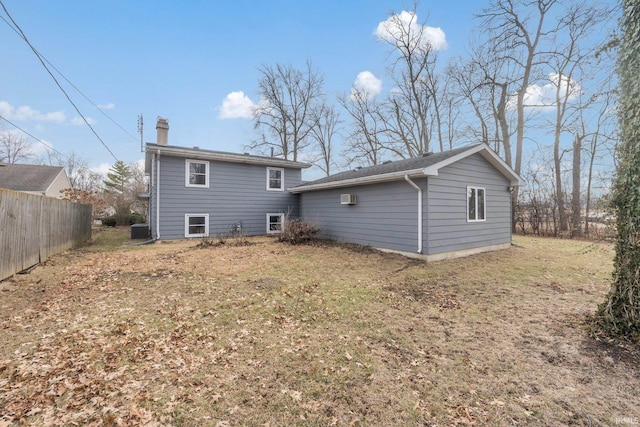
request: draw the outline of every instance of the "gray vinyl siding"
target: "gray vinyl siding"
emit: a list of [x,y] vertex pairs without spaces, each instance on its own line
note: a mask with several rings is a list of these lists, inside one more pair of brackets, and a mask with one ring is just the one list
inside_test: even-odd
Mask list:
[[[266,213],[280,213],[289,214],[294,217],[298,215],[297,202],[298,196],[290,193],[285,189],[301,184],[301,169],[284,168],[284,191],[268,191],[266,188],[267,166],[227,162],[209,161],[209,188],[185,187],[185,158],[166,156],[160,158],[160,239],[182,239],[185,234],[185,214],[209,214],[209,236],[227,233],[240,221],[245,235],[259,235],[266,234]],[[156,187],[151,189],[151,212],[152,233],[157,239],[155,210],[157,205]],[[153,176],[154,184],[157,178]]]
[[[394,182],[306,192],[300,195],[300,212],[303,219],[321,228],[319,237],[341,241],[408,252],[416,252],[418,243],[417,238],[417,208],[418,192],[405,181]],[[340,194],[357,194],[357,205],[340,205]],[[426,179],[414,180],[422,186],[426,188]]]
[[[430,255],[511,242],[511,201],[508,180],[479,154],[474,154],[440,170],[438,176],[430,177],[428,187],[428,221],[427,232],[428,248],[425,252]],[[467,222],[467,186],[485,187],[486,217],[485,222]]]

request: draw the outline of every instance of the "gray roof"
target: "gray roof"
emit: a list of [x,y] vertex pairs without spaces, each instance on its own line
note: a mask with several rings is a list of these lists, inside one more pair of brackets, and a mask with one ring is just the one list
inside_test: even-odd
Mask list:
[[8,164],[0,163],[0,188],[3,188],[18,191],[24,191],[45,192],[50,186],[63,169],[63,167],[59,166],[32,165],[22,164]]
[[301,169],[310,167],[311,165],[307,163],[293,161],[275,157],[252,155],[247,153],[242,154],[211,150],[205,149],[166,145],[162,145],[151,143],[147,143],[146,160],[146,172],[150,171],[150,158],[155,152],[160,152],[160,154],[178,157],[220,161],[235,163],[255,164],[278,167]]
[[467,146],[452,150],[436,153],[428,153],[418,157],[388,162],[384,164],[360,168],[339,173],[307,183],[308,184],[318,184],[357,178],[361,178],[365,177],[425,168],[433,165],[445,160],[480,144],[471,146]]
[[389,162],[383,164],[342,172],[310,182],[306,182],[296,187],[288,189],[292,192],[297,193],[322,189],[404,179],[405,175],[412,177],[436,175],[440,168],[473,154],[478,153],[484,157],[506,176],[514,186],[520,185],[521,179],[498,155],[485,144],[481,143],[462,147],[452,150],[435,153],[428,153],[418,157]]

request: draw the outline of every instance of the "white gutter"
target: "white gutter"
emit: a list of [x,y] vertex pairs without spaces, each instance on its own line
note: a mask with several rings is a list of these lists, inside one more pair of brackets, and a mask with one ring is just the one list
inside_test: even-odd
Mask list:
[[288,189],[291,193],[300,193],[306,191],[310,191],[359,185],[379,183],[399,180],[408,175],[416,176],[417,175],[424,175],[424,168],[419,169],[407,170],[377,175],[371,175],[363,177],[353,178],[316,184],[302,185]]
[[158,148],[157,152],[156,169],[156,237],[155,237],[158,241],[160,238],[160,229],[159,225],[160,217],[160,151]]
[[422,255],[423,250],[422,246],[423,236],[423,200],[422,202],[423,197],[423,193],[421,188],[417,185],[410,179],[407,173],[404,178],[413,188],[417,190],[418,194],[418,244],[417,253]]

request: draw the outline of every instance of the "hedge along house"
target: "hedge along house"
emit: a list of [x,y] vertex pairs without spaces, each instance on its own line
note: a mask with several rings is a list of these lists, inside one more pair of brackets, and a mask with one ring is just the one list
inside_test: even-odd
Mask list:
[[493,151],[485,143],[452,150],[340,173],[292,188],[290,192],[300,195],[300,216],[306,221],[318,226],[322,237],[405,253],[431,261],[467,255],[510,247],[512,218],[511,193],[514,187],[522,184],[519,176]]
[[190,148],[168,145],[168,133],[169,125],[167,119],[159,118],[157,124],[157,144],[146,143],[145,171],[149,176],[149,207],[148,218],[152,239],[176,239],[213,236],[239,231],[246,235],[259,235],[281,232],[287,215],[298,216],[298,196],[286,191],[286,187],[294,187],[301,184],[301,170],[311,165],[277,158]]

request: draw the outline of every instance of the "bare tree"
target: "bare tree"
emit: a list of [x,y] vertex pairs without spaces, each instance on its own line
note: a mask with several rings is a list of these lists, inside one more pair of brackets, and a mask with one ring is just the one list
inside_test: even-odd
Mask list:
[[516,135],[515,171],[521,173],[523,144],[525,137],[525,102],[528,88],[535,77],[536,67],[548,61],[548,54],[541,47],[545,40],[553,37],[559,31],[552,20],[548,26],[547,20],[550,10],[557,4],[557,0],[496,0],[478,16],[483,19],[483,26],[491,36],[489,41],[493,49],[497,52],[501,52],[503,59],[507,60],[508,66],[514,73],[515,79],[515,107],[517,115]]
[[311,137],[319,151],[319,155],[312,162],[322,170],[328,177],[331,173],[331,167],[334,163],[333,156],[334,138],[338,132],[338,128],[341,122],[339,114],[333,105],[322,103],[315,109],[313,113],[315,117],[312,121],[316,124],[311,128]]
[[480,134],[476,130],[476,126],[470,125],[475,141],[479,140],[491,146],[497,153],[501,154],[507,163],[513,168],[511,144],[512,126],[509,117],[509,89],[513,80],[502,52],[496,50],[495,46],[472,42],[470,49],[471,53],[469,59],[460,62],[451,66],[448,73],[454,81],[459,94],[471,107],[474,115],[480,124]]
[[426,24],[417,22],[417,15],[415,11],[398,14],[392,13],[386,23],[384,34],[380,39],[390,45],[392,62],[390,68],[396,89],[390,93],[386,104],[387,113],[381,116],[385,125],[385,130],[389,135],[389,141],[398,145],[389,148],[402,157],[413,157],[430,151],[430,145],[434,126],[438,137],[439,148],[443,148],[442,134],[439,125],[441,121],[439,96],[441,88],[435,69],[437,59],[436,50],[428,33]]
[[382,139],[385,129],[381,118],[383,115],[380,104],[371,95],[364,91],[354,88],[351,95],[342,97],[338,100],[350,116],[352,120],[352,127],[347,137],[345,149],[343,153],[347,165],[358,162],[363,159],[367,166],[375,165],[381,163],[387,146]]
[[323,76],[313,69],[311,62],[307,62],[305,70],[297,70],[293,66],[277,64],[275,66],[265,65],[260,69],[261,77],[259,82],[261,101],[254,110],[254,127],[262,130],[261,139],[252,144],[250,148],[271,148],[277,150],[275,154],[297,162],[299,154],[311,143],[310,135],[315,124],[316,118],[313,113],[316,104],[322,101],[323,93]]
[[27,138],[13,131],[10,131],[0,128],[0,162],[13,164],[14,163],[28,162],[33,156],[31,149],[31,145],[28,141]]
[[[555,179],[556,193],[558,197],[560,232],[568,231],[568,220],[563,202],[564,198],[563,180],[560,173],[562,153],[561,142],[562,134],[575,128],[579,111],[576,107],[581,93],[585,90],[583,86],[587,83],[589,74],[594,68],[595,53],[601,47],[589,42],[590,36],[607,22],[611,13],[608,9],[580,2],[571,4],[560,20],[563,31],[556,41],[549,64],[553,72],[552,79],[554,86],[554,142],[553,149],[556,174]],[[581,234],[580,219],[580,202],[581,158],[582,142],[585,136],[573,131],[573,189],[572,198],[577,199],[572,201],[572,234],[577,235]]]
[[[502,76],[509,76],[501,81],[510,84],[507,93],[515,93],[514,101],[516,114],[516,138],[515,155],[513,161],[514,170],[519,174],[522,168],[522,158],[525,135],[525,102],[529,86],[535,78],[540,65],[545,64],[548,60],[547,52],[543,47],[544,42],[553,38],[558,31],[557,23],[548,18],[549,13],[556,4],[558,0],[495,0],[478,16],[482,21],[482,25],[487,37],[486,42],[489,46],[491,51],[495,52],[503,65]],[[512,193],[512,205],[517,206],[519,188],[517,186]],[[505,145],[505,156],[512,156],[510,146],[508,155]],[[503,135],[508,134],[503,129]]]

